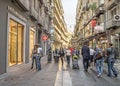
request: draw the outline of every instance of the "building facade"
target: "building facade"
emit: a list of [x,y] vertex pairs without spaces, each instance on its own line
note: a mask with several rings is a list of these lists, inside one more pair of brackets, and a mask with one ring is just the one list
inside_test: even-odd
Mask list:
[[53,6],[54,4],[53,13],[54,18],[53,21],[54,35],[53,49],[54,48],[58,48],[59,49],[61,47],[67,47],[69,44],[70,38],[70,34],[67,30],[67,28],[64,18],[63,13],[64,13],[62,5],[61,0],[53,0]]
[[120,18],[119,20],[120,12],[120,1],[118,0],[83,0],[79,0],[78,2],[76,14],[76,24],[74,34],[75,32],[75,38],[77,39],[74,39],[77,43],[79,47],[81,43],[82,45],[82,42],[89,41],[90,45],[94,47],[94,46],[98,45],[102,45],[103,48],[105,48],[107,47],[107,43],[112,42],[116,47],[119,53],[120,51],[120,27]]
[[[49,4],[45,1],[41,0],[1,0],[0,7],[0,12],[1,10],[0,17],[0,42],[1,40],[0,47],[1,47],[0,51],[0,75],[5,73],[7,72],[9,67],[11,67],[15,65],[23,64],[24,63],[28,63],[31,58],[32,51],[34,47],[34,44],[38,43],[42,46],[44,43],[41,38],[43,33],[48,30],[49,18],[45,16],[49,16],[48,15],[46,12],[49,10],[46,10],[46,4]],[[44,51],[47,47],[43,47]]]

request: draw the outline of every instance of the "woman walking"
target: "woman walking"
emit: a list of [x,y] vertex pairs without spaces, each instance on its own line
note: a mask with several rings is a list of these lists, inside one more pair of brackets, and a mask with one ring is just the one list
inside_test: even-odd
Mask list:
[[101,76],[103,72],[103,67],[104,59],[102,55],[102,49],[103,48],[99,47],[97,48],[96,49],[95,58],[95,62],[98,75],[96,76],[100,77],[101,77]]
[[31,69],[33,69],[34,63],[35,61],[36,69],[37,69],[36,56],[37,58],[37,45],[34,45],[34,48],[32,52],[32,62]]

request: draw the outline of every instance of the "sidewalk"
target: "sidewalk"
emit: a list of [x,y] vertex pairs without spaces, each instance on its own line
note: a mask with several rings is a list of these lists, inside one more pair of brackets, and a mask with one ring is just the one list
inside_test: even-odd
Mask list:
[[53,63],[47,63],[47,59],[48,58],[44,57],[41,59],[42,69],[41,71],[36,71],[35,66],[34,69],[31,70],[30,67],[31,69],[31,62],[27,64],[23,64],[14,66],[9,68],[9,70],[7,74],[8,76],[2,79],[0,79],[0,86],[54,86],[55,81],[58,68],[58,64],[54,63],[54,61],[51,62]]

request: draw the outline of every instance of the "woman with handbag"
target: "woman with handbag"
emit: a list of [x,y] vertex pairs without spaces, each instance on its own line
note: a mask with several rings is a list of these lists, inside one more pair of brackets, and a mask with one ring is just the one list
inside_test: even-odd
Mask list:
[[96,76],[100,77],[101,77],[101,76],[103,72],[103,63],[104,63],[103,59],[104,61],[102,53],[102,48],[100,47],[101,48],[96,48],[95,61],[97,63],[95,63],[98,75]]

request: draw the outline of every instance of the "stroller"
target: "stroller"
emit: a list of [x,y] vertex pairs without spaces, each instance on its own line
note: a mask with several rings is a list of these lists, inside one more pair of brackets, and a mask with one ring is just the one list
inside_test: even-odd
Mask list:
[[78,56],[75,54],[74,53],[72,60],[72,68],[75,69],[79,69],[78,60]]

